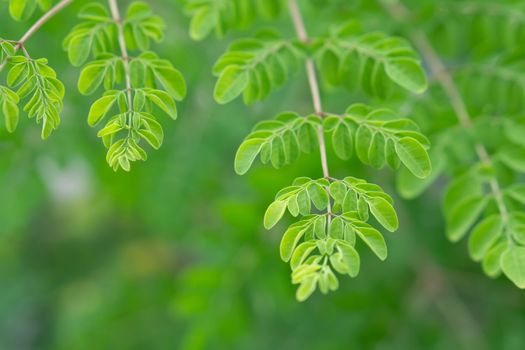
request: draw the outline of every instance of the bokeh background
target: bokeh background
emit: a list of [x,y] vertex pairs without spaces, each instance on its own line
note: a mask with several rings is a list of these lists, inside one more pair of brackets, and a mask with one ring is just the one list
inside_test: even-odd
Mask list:
[[[222,41],[214,38],[192,43],[187,33],[189,20],[184,15],[181,1],[157,0],[148,3],[167,20],[166,42],[153,48],[162,56],[170,59],[184,74],[189,86],[188,98],[179,106],[180,118],[175,122],[164,119],[165,143],[159,151],[151,152],[147,162],[135,164],[131,173],[114,172],[105,164],[105,149],[85,120],[93,97],[82,97],[75,88],[79,70],[69,65],[61,44],[68,30],[76,23],[76,12],[87,1],[78,1],[51,21],[26,44],[33,57],[47,57],[67,87],[62,126],[44,143],[34,122],[23,118],[16,133],[10,134],[0,127],[0,350],[44,349],[71,350],[114,349],[525,349],[525,295],[504,278],[490,280],[482,274],[480,266],[468,259],[466,243],[452,244],[445,239],[441,207],[444,178],[418,199],[407,202],[395,195],[394,174],[387,170],[378,172],[354,161],[342,162],[329,153],[330,169],[335,176],[353,175],[377,182],[394,195],[400,216],[400,232],[385,235],[390,251],[388,260],[382,264],[364,248],[362,270],[357,279],[342,278],[340,290],[325,296],[317,293],[305,303],[296,303],[287,264],[280,262],[278,251],[281,230],[264,231],[261,216],[275,193],[298,176],[322,176],[318,153],[307,156],[281,171],[259,166],[244,177],[234,175],[233,159],[236,148],[255,122],[285,110],[310,113],[311,104],[305,76],[301,74],[266,102],[247,107],[240,101],[224,106],[217,105],[212,98],[214,79],[210,72],[214,61],[238,33],[231,33]],[[369,29],[396,30],[380,8],[363,1],[301,1],[309,31],[321,34],[330,24],[352,18],[356,6],[364,6]],[[324,105],[334,112],[364,98],[339,89],[323,92]],[[0,37],[18,39],[29,23],[14,23],[7,14],[7,1],[0,1]],[[286,13],[273,21],[257,22],[249,33],[264,26],[276,27],[288,36],[294,33]]]

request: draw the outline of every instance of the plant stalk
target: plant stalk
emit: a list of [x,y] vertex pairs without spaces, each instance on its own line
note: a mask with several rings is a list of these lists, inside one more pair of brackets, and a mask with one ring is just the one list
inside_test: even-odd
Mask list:
[[[465,103],[457,87],[447,69],[423,32],[417,29],[413,29],[408,32],[410,37],[424,58],[431,72],[443,89],[448,98],[461,126],[466,129],[472,128],[472,120]],[[384,7],[400,24],[405,22],[410,18],[410,13],[400,1],[381,1]],[[506,223],[509,217],[508,210],[504,202],[501,187],[496,178],[492,177],[489,183],[491,190],[503,220]],[[492,166],[492,160],[487,150],[484,145],[480,143],[475,143],[475,151],[482,164]]]
[[[17,41],[14,48],[15,52],[22,48],[27,41],[49,20],[59,12],[73,2],[73,0],[62,0],[58,3],[48,11],[28,29],[24,35]],[[1,72],[6,65],[8,60],[7,61],[7,57],[0,65],[0,70]]]
[[129,59],[124,33],[123,25],[117,3],[117,0],[108,0],[108,2],[113,19],[117,27],[118,33],[118,40],[122,56],[125,74],[126,89],[128,101],[128,111],[131,112],[132,110],[132,89],[130,72],[129,65]]
[[[314,63],[312,59],[308,59],[306,62],[306,70],[310,89],[315,113],[320,116],[323,116],[322,105],[319,86]],[[300,41],[307,44],[309,40],[302,16],[296,0],[288,0],[289,11],[293,22],[296,33]],[[321,161],[323,172],[323,176],[326,178],[330,178],[324,134],[322,127],[318,127],[317,132],[319,141]]]

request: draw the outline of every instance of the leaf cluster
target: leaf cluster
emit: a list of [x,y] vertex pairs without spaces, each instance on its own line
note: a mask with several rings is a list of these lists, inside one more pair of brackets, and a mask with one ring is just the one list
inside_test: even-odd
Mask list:
[[0,86],[0,98],[1,112],[4,117],[6,130],[13,133],[16,129],[19,121],[20,109],[18,105],[21,101],[25,101],[23,108],[29,118],[34,118],[38,124],[42,124],[41,138],[46,139],[60,125],[60,113],[63,106],[64,86],[57,78],[56,72],[49,66],[46,58],[33,59],[26,55],[17,55],[15,46],[10,42],[0,39],[0,62],[4,63],[7,70],[6,82],[7,86]]
[[[387,230],[392,232],[398,229],[398,219],[393,206],[393,200],[380,186],[352,177],[347,177],[343,180],[327,179],[314,179],[303,177],[295,180],[292,185],[281,190],[276,196],[275,200],[268,208],[264,217],[264,226],[269,229],[276,225],[282,218],[286,210],[294,217],[302,216],[301,220],[291,225],[283,235],[280,246],[280,252],[282,260],[290,263],[292,271],[292,282],[300,285],[297,291],[297,300],[302,301],[308,298],[318,286],[323,293],[337,289],[338,281],[334,271],[354,277],[358,276],[360,265],[360,258],[356,248],[356,236],[380,259],[385,260],[387,256],[387,246],[381,233],[367,222],[371,215]],[[328,209],[327,213],[317,214]]]
[[185,0],[186,11],[191,18],[189,33],[193,40],[202,40],[214,32],[216,36],[221,37],[230,30],[239,30],[246,29],[257,17],[272,18],[279,14],[283,5],[281,1],[277,0]]
[[[147,154],[143,147],[144,141],[156,150],[162,145],[164,134],[163,129],[156,116],[158,110],[166,114],[172,119],[177,119],[177,108],[175,102],[183,99],[186,94],[186,85],[183,76],[169,61],[159,58],[157,54],[149,50],[152,41],[159,41],[163,39],[165,25],[161,19],[153,14],[148,5],[142,2],[134,2],[128,7],[126,15],[121,24],[114,21],[105,7],[96,3],[86,5],[78,15],[84,21],[73,29],[64,41],[64,47],[68,52],[71,63],[76,66],[84,64],[78,82],[79,92],[89,96],[103,86],[105,93],[91,105],[87,120],[90,126],[97,126],[102,120],[107,119],[105,126],[98,133],[108,150],[106,160],[114,170],[121,168],[126,171],[130,171],[130,163],[139,160],[147,160]],[[139,51],[138,55],[125,57],[116,53],[121,44],[125,45],[126,52]],[[117,25],[123,25],[120,33]],[[94,59],[86,63],[90,56]],[[123,43],[118,42],[121,35]]]

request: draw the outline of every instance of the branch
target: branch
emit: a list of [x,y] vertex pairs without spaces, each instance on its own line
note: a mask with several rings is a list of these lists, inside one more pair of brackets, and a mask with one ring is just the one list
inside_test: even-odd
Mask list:
[[[306,62],[306,69],[310,88],[315,112],[319,116],[323,115],[318,81],[313,60],[309,58]],[[307,32],[298,6],[296,0],[288,0],[288,5],[296,33],[300,41],[307,44],[309,40]],[[324,178],[330,178],[327,160],[326,148],[323,129],[319,127],[317,131],[319,140],[321,160]]]
[[129,64],[129,58],[125,40],[124,32],[122,22],[117,4],[117,0],[108,0],[112,16],[118,30],[118,39],[125,72],[126,89],[127,93],[128,101],[128,111],[132,111],[132,90],[130,73]]
[[[412,29],[408,33],[414,43],[423,56],[431,72],[435,77],[443,89],[450,101],[450,103],[462,127],[468,129],[472,128],[472,120],[470,115],[459,91],[447,69],[423,32],[417,29]],[[410,18],[410,13],[400,1],[386,1],[384,0],[380,2],[386,10],[400,23],[406,22]],[[489,183],[492,193],[495,199],[500,213],[504,222],[508,222],[508,210],[504,202],[500,185],[496,178],[493,176]],[[483,164],[490,166],[492,162],[490,155],[484,145],[480,143],[475,143],[475,150],[478,157]]]
[[[44,14],[40,19],[35,22],[19,40],[14,48],[15,52],[22,48],[23,48],[24,44],[29,40],[31,36],[41,28],[46,22],[63,9],[73,2],[73,0],[61,0],[61,1]],[[1,72],[7,63],[7,57],[0,65],[0,70]]]

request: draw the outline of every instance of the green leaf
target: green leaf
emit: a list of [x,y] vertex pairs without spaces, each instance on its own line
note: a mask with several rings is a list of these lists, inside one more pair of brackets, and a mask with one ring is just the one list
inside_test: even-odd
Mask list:
[[265,213],[264,218],[264,226],[266,229],[270,229],[278,223],[284,214],[286,207],[286,202],[284,201],[274,201],[268,208]]
[[488,251],[483,260],[482,265],[483,270],[486,275],[493,278],[498,276],[501,272],[501,256],[506,250],[508,246],[507,242],[502,242],[495,245]]
[[237,174],[242,175],[246,173],[249,170],[260,151],[263,143],[266,140],[262,139],[255,138],[253,139],[249,139],[244,141],[241,145],[237,151],[235,158],[235,163],[234,167]]
[[474,196],[464,200],[447,215],[447,237],[453,242],[460,240],[474,223],[485,207],[487,202],[486,197],[480,196]]
[[84,95],[89,95],[93,93],[102,83],[104,79],[107,70],[105,64],[89,64],[81,71],[78,83],[78,88],[80,92]]
[[330,194],[336,203],[338,203],[342,204],[346,195],[347,189],[343,182],[339,181],[335,181],[330,184],[329,189]]
[[322,210],[326,209],[328,204],[329,198],[326,189],[322,186],[317,183],[314,183],[309,186],[308,187],[308,192],[310,196],[310,198],[318,210]]
[[11,133],[14,132],[18,124],[19,118],[19,110],[17,105],[15,102],[6,99],[3,103],[2,106],[2,110],[5,120],[5,124],[7,131]]
[[376,255],[380,260],[384,261],[387,257],[387,247],[384,239],[380,232],[375,229],[371,227],[360,227],[354,229],[357,234],[363,241]]
[[308,241],[302,243],[295,249],[291,258],[290,263],[292,271],[296,269],[305,261],[312,251],[316,249],[317,245],[314,241]]
[[145,91],[147,99],[157,106],[163,111],[174,120],[177,119],[177,110],[176,105],[171,96],[167,93],[161,90],[146,89]]
[[500,157],[503,163],[512,169],[521,173],[525,173],[525,149],[517,147],[507,147],[500,153]]
[[12,17],[17,21],[24,20],[31,16],[36,8],[37,2],[36,0],[10,0],[9,11]]
[[215,99],[218,103],[223,104],[230,102],[242,93],[248,84],[248,76],[247,72],[238,66],[230,66],[223,70],[216,84],[214,94]]
[[335,129],[332,135],[332,142],[336,155],[340,158],[345,160],[350,158],[352,154],[352,135],[350,130],[345,123],[339,123]]
[[94,102],[90,109],[88,116],[88,125],[92,126],[96,125],[108,112],[116,101],[118,94],[114,93],[109,93],[111,94],[106,95]]
[[371,129],[364,125],[362,125],[357,129],[356,138],[356,153],[358,157],[363,163],[367,164],[369,163],[368,154],[369,146],[372,141],[373,135]]
[[281,258],[284,262],[288,262],[292,256],[293,252],[294,252],[295,248],[304,234],[307,229],[301,226],[292,226],[285,232],[281,240],[280,247],[280,254]]
[[369,208],[373,215],[381,225],[391,232],[397,231],[398,227],[398,220],[397,215],[392,205],[388,201],[383,198],[379,197],[369,198],[368,202]]
[[523,137],[525,134],[525,125],[519,123],[509,118],[505,118],[504,121],[504,130],[506,135],[511,141],[516,143],[522,146],[523,147],[525,147],[525,138]]
[[525,204],[525,184],[516,184],[507,189],[506,192],[513,198],[523,204]]
[[416,177],[425,178],[431,174],[432,168],[428,154],[421,144],[413,138],[409,137],[400,138],[395,145],[396,152],[403,163]]
[[518,288],[523,289],[525,288],[525,248],[513,245],[504,252],[501,257],[501,267],[506,276],[515,284]]
[[433,184],[441,174],[445,168],[446,164],[445,158],[442,154],[442,150],[431,152],[430,157],[431,158],[432,170],[431,174],[427,177],[423,179],[414,176],[408,169],[404,167],[399,170],[396,180],[396,188],[401,196],[406,199],[412,199],[417,197],[421,194]]
[[93,38],[90,32],[83,32],[80,34],[74,35],[70,40],[68,44],[68,56],[70,61],[72,65],[77,66],[81,65],[88,59],[90,52]]
[[344,233],[343,235],[344,225],[344,221],[340,217],[336,217],[330,222],[328,235],[332,238],[337,239],[343,239]]
[[193,15],[190,25],[190,35],[192,39],[197,41],[203,39],[212,31],[214,26],[216,22],[215,15],[210,9],[205,7],[200,9]]
[[163,142],[163,133],[162,129],[159,124],[155,124],[155,128],[151,127],[152,125],[151,121],[149,122],[151,128],[150,129],[142,129],[138,130],[138,133],[149,145],[155,149],[159,149],[161,146]]
[[369,146],[368,154],[368,158],[370,165],[378,169],[383,167],[386,161],[386,141],[382,133],[379,132],[374,134],[373,138]]
[[98,3],[90,3],[81,8],[79,14],[79,18],[94,21],[102,22],[106,21],[110,19],[109,14],[106,8],[102,5]]
[[488,217],[479,223],[473,230],[469,239],[469,253],[473,260],[477,261],[481,261],[485,255],[501,235],[503,228],[503,221],[500,215],[493,215]]
[[317,275],[315,276],[314,276],[304,280],[301,284],[297,290],[296,295],[296,299],[300,302],[304,301],[310,297],[312,295],[315,290],[318,279]]
[[385,67],[385,70],[388,76],[396,83],[410,91],[417,93],[423,93],[427,88],[427,81],[425,73],[421,67],[419,62],[410,58],[396,58],[388,61]]
[[320,216],[315,220],[313,229],[314,231],[315,236],[319,238],[320,239],[322,239],[326,238],[326,229],[327,221],[326,216],[322,215],[324,216]]
[[157,66],[154,69],[155,76],[160,82],[166,91],[174,98],[178,101],[182,100],[186,96],[187,90],[186,83],[181,73],[176,69],[172,67],[165,66],[161,67]]
[[360,258],[358,252],[351,245],[343,241],[339,241],[335,244],[337,248],[340,253],[340,260],[346,267],[346,273],[351,277],[355,277],[358,275],[360,268]]

